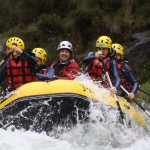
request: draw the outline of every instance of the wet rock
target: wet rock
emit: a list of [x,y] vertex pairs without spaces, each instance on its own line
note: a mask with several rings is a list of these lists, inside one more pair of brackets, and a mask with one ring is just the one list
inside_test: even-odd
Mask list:
[[147,63],[150,59],[149,60],[150,52],[150,30],[146,31],[138,33],[133,34],[131,40],[128,44],[129,45],[127,49],[125,50],[125,54],[127,54],[130,61],[132,63],[136,65],[144,63]]

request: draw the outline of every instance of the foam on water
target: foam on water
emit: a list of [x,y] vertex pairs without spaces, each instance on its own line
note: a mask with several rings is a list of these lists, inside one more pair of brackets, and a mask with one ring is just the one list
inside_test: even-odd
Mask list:
[[43,133],[39,134],[34,132],[29,131],[27,132],[15,130],[15,132],[13,132],[9,130],[5,131],[1,129],[0,130],[0,138],[1,136],[0,145],[0,150],[61,150],[69,150],[72,146],[68,142],[57,139],[50,137]]
[[[123,125],[118,122],[119,114],[117,110],[113,110],[108,106],[104,103],[96,104],[91,102],[91,107],[90,120],[87,124],[82,124],[78,123],[76,126],[69,130],[58,135],[57,137],[52,135],[55,135],[55,129],[49,137],[44,133],[39,133],[28,131],[18,130],[14,130],[13,132],[9,129],[6,131],[0,128],[0,150],[150,150],[150,137],[149,132],[145,131],[142,127],[133,122],[131,128],[127,128]],[[83,75],[79,76],[76,80],[92,87],[98,99],[102,100],[104,95],[109,93],[109,90],[105,89],[101,87],[100,91],[98,85],[93,84],[93,82]],[[143,114],[148,124],[149,126],[150,120],[147,116]],[[58,129],[62,127],[56,127],[57,132],[58,134]]]
[[[29,131],[27,132],[15,130],[15,132],[8,130],[7,131],[0,129],[0,138],[1,136],[0,145],[0,150],[101,150],[149,150],[150,146],[149,145],[150,141],[150,137],[148,135],[144,136],[143,136],[127,147],[118,148],[112,147],[111,143],[109,141],[109,136],[104,134],[103,133],[103,137],[97,137],[98,133],[95,136],[95,132],[92,133],[93,130],[87,134],[83,133],[83,129],[82,126],[75,128],[72,132],[66,133],[65,132],[66,135],[58,139],[54,139],[53,137],[50,137],[43,133],[39,134],[34,132]],[[102,132],[103,131],[105,129],[101,128]]]

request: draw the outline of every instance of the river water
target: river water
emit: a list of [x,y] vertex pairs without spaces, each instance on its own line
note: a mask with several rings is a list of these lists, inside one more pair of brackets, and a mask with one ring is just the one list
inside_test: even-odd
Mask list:
[[[52,134],[48,136],[45,132],[37,133],[32,131],[14,130],[12,132],[11,128],[6,130],[0,129],[0,150],[150,150],[150,135],[149,131],[144,129],[140,126],[133,122],[131,128],[126,128],[123,124],[117,123],[118,111],[116,110],[110,110],[108,106],[102,103],[101,106],[97,106],[96,106],[91,103],[91,116],[92,120],[89,123],[83,124],[78,123],[75,127],[60,134],[58,132],[61,127],[57,127],[57,137],[55,133],[56,131],[52,131]],[[75,80],[86,83],[94,88],[96,95],[101,99],[103,94],[107,94],[105,93],[109,92],[105,89],[101,90],[101,94],[97,89],[97,86],[90,81],[86,79],[82,75]],[[150,118],[143,112],[137,107],[144,117],[146,121],[148,128],[150,127]],[[102,110],[98,109],[98,107],[102,107]],[[105,119],[102,114],[105,113]],[[100,122],[96,120],[103,120]]]

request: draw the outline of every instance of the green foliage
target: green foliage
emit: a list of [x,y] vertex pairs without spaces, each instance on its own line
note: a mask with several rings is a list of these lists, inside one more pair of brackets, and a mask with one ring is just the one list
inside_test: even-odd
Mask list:
[[62,32],[63,30],[63,25],[62,27],[63,23],[63,19],[59,16],[55,14],[42,14],[38,19],[37,23],[39,27],[39,31],[40,29],[43,33],[43,34],[48,36],[50,34],[52,36],[58,35],[57,34]]
[[[88,45],[87,42],[88,40],[90,42],[93,38],[97,38],[101,34],[106,34],[111,36],[113,35],[117,40],[121,38],[125,41],[127,36],[128,38],[128,34],[134,30],[147,29],[150,20],[149,17],[149,0],[144,1],[144,3],[140,0],[134,1],[136,0],[125,0],[127,1],[119,0],[111,0],[113,1],[105,0],[100,0],[96,1],[92,0],[65,0],[61,1],[49,0],[50,1],[44,0],[35,0],[37,1],[29,0],[21,0],[23,1],[11,0],[13,1],[7,0],[4,1],[0,0],[0,14],[1,12],[0,21],[0,32],[5,32],[10,29],[22,25],[27,27],[33,24],[38,24],[38,31],[43,38],[47,39],[47,37],[58,36],[58,33],[61,33],[62,38],[66,38],[75,39],[74,42],[80,37],[79,42],[81,41],[84,44],[80,44],[81,50]],[[40,36],[37,34],[38,38]]]
[[136,12],[134,15],[134,19],[133,24],[136,31],[138,30],[142,31],[144,29],[149,29],[150,22],[150,18],[149,16],[150,10],[149,6],[150,4],[149,0],[143,1],[145,2],[141,1],[141,3],[139,2],[137,7]]
[[[48,65],[57,55],[56,50],[58,43],[62,40],[69,40],[73,44],[75,52],[75,56],[77,60],[81,60],[81,57],[88,51],[95,49],[95,42],[97,38],[101,35],[107,35],[111,37],[115,42],[119,42],[124,43],[131,38],[131,34],[135,32],[148,29],[150,23],[149,10],[150,0],[141,1],[143,0],[77,0],[19,0],[21,1],[15,0],[0,0],[0,35],[1,37],[0,44],[5,44],[6,40],[11,36],[16,36],[20,37],[25,41],[26,49],[31,50],[36,47],[42,47],[47,50],[48,54]],[[149,77],[149,73],[146,72],[149,68],[150,64],[146,63],[143,68],[143,64],[139,65],[137,69],[143,76],[139,75],[140,82],[146,81]]]
[[[147,94],[142,92],[142,91],[139,90],[137,94],[137,96],[140,101],[149,102],[150,102],[150,95]],[[142,89],[143,89],[148,92],[150,93],[150,80],[149,80],[140,86],[141,88]]]
[[148,62],[143,65],[144,64],[139,65],[136,69],[136,70],[138,74],[137,75],[140,83],[146,82],[146,81],[150,79],[150,70],[149,72],[150,68],[150,61],[148,61]]

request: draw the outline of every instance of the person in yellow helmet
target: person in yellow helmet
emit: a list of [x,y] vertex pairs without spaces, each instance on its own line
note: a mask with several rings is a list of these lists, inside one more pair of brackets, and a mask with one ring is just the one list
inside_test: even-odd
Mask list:
[[83,58],[82,62],[87,65],[86,73],[95,81],[100,81],[105,88],[109,87],[108,79],[107,78],[105,74],[104,68],[105,66],[106,70],[108,73],[113,84],[113,87],[110,88],[110,92],[113,94],[117,93],[117,89],[119,88],[121,81],[120,77],[119,76],[116,62],[111,55],[113,53],[112,50],[112,41],[110,37],[106,36],[101,36],[97,39],[96,44],[96,52],[91,52],[86,56]]
[[36,62],[34,57],[31,56],[31,55],[24,51],[25,47],[23,40],[17,37],[12,37],[8,39],[6,43],[6,55],[11,54],[8,60],[6,60],[2,66],[0,67],[2,67],[0,71],[0,83],[4,80],[6,79],[7,83],[7,90],[10,91],[14,90],[25,83],[29,82],[33,80],[32,75],[32,69]]
[[117,43],[113,43],[115,44],[112,44],[112,49],[116,51],[116,60],[120,75],[121,79],[122,85],[129,93],[126,97],[126,93],[125,93],[121,90],[119,90],[118,94],[121,96],[123,96],[128,99],[131,100],[133,100],[137,91],[138,91],[139,85],[136,77],[134,73],[133,68],[130,63],[126,60],[124,58],[124,49],[122,45]]
[[35,68],[37,71],[38,72],[44,68],[45,68],[45,64],[47,59],[47,53],[45,49],[41,48],[34,48],[32,51],[32,52],[35,56],[36,60],[36,63]]
[[38,73],[43,73],[44,74],[46,69],[45,62],[46,64],[47,57],[47,53],[45,49],[37,47],[38,48],[34,48],[32,51],[32,54],[34,54],[36,60],[35,71],[34,69],[35,75],[34,73],[35,78],[33,79],[38,80],[37,72]]

